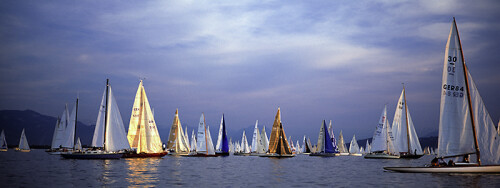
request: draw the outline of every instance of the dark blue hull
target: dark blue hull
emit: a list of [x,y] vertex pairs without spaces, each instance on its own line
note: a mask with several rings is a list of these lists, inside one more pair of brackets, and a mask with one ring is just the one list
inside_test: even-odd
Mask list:
[[81,153],[71,153],[67,154],[61,154],[61,156],[67,159],[119,159],[124,155],[122,154],[114,153],[108,154],[110,153],[91,154]]

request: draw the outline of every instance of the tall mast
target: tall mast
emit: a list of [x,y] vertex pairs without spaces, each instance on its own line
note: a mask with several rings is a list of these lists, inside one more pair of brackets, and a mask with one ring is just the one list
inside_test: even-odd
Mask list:
[[78,108],[79,97],[77,96],[76,102],[75,121],[74,137],[74,149],[76,149],[76,141],[77,143],[76,138],[77,140],[76,134],[77,124]]
[[463,67],[464,76],[466,84],[466,88],[468,104],[469,108],[469,114],[471,118],[472,131],[473,133],[474,141],[476,152],[478,164],[481,165],[480,154],[480,152],[478,144],[477,135],[475,125],[475,118],[473,113],[472,112],[472,106],[470,94],[469,81],[467,71],[468,71],[466,66],[464,57],[463,53],[463,49],[461,43],[461,41],[459,35],[458,28],[456,23],[455,18],[453,18],[453,22],[457,32],[458,41],[460,48],[461,55]]
[[207,156],[208,154],[208,145],[207,141],[208,143],[207,132],[206,126],[207,127],[205,119],[205,118],[204,114],[203,116],[204,120],[203,118],[204,124],[205,133],[205,137],[206,151]]
[[405,90],[404,83],[403,84],[403,94],[404,98],[405,112],[406,125],[407,141],[408,149],[408,153],[409,155],[411,151],[410,144],[409,127],[408,113],[407,110],[407,106]]
[[108,123],[108,103],[109,99],[108,101],[109,93],[109,79],[107,79],[106,84],[106,96],[105,113],[105,117],[104,134],[104,140],[103,144],[105,150],[106,148],[106,131]]

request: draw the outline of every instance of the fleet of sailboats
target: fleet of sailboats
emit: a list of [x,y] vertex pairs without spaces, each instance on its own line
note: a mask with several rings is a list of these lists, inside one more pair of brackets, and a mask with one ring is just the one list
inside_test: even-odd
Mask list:
[[[438,156],[432,161],[430,166],[422,167],[384,167],[384,169],[400,172],[441,173],[500,173],[500,139],[498,133],[475,84],[465,63],[462,47],[457,26],[455,19],[453,20],[446,47],[445,54],[442,78],[441,99],[439,125],[438,150]],[[451,159],[447,164],[439,162],[445,159]]]

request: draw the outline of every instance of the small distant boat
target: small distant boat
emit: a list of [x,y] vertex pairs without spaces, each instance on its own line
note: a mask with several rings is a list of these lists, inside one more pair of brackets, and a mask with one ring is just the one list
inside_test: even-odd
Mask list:
[[287,140],[284,130],[283,125],[281,121],[281,116],[280,109],[279,107],[276,115],[272,130],[269,144],[269,148],[268,152],[264,155],[259,155],[262,157],[276,157],[280,158],[285,157],[293,157],[295,156],[292,152]]
[[130,149],[122,118],[115,98],[108,79],[107,80],[105,90],[103,94],[100,106],[93,138],[92,143],[92,149],[81,151],[77,151],[62,153],[61,156],[68,159],[118,159],[122,157],[125,152]]
[[296,154],[301,154],[302,153],[302,149],[299,144],[299,142],[297,139],[296,143],[295,147],[296,145]]
[[365,152],[363,153],[369,153],[371,150],[371,145],[369,143],[368,138],[366,141],[365,148]]
[[15,150],[17,151],[24,152],[30,152],[30,147],[29,147],[27,139],[25,135],[25,129],[23,128],[20,138],[19,145]]
[[251,150],[248,144],[248,142],[246,136],[245,131],[244,129],[242,136],[241,144],[239,152],[233,154],[236,155],[245,156],[249,156],[251,154]]
[[[432,160],[430,165],[422,167],[384,167],[384,169],[399,172],[422,173],[500,173],[500,138],[493,122],[465,63],[463,53],[462,47],[455,19],[453,21],[446,47],[442,78],[438,144],[438,156]],[[446,163],[444,158],[452,159]],[[469,157],[473,154],[473,158]]]
[[8,151],[8,148],[5,136],[4,130],[3,129],[0,135],[0,151],[3,152]]
[[339,134],[339,138],[338,149],[340,153],[340,155],[344,156],[349,155],[348,149],[347,148],[343,137],[342,130],[341,130]]
[[54,131],[51,147],[49,150],[46,150],[49,154],[56,155],[63,153],[71,152],[75,150],[76,134],[78,110],[78,102],[79,100],[77,96],[75,105],[70,116],[68,109],[66,105],[61,118],[57,120],[56,125]]
[[315,152],[310,154],[310,156],[333,157],[339,155],[339,153],[337,149],[334,145],[330,136],[329,130],[327,129],[325,120],[324,119],[320,128],[319,137],[318,135],[317,149]]
[[[166,149],[168,150],[168,155],[185,155],[189,154],[190,150],[190,146],[188,141],[187,140],[187,133],[186,133],[182,130],[182,126],[179,117],[178,113],[178,109],[176,109],[176,110],[173,122],[170,130],[169,137],[167,143]],[[194,131],[193,134],[194,136]]]
[[223,113],[221,120],[219,131],[215,152],[217,156],[229,156],[230,153],[229,148],[228,139],[226,134],[226,130],[224,114]]
[[370,159],[399,159],[399,152],[395,148],[393,144],[393,139],[391,131],[389,129],[387,118],[387,107],[385,106],[381,115],[377,126],[373,136],[372,141],[370,153],[365,155],[365,158]]
[[303,141],[302,150],[301,154],[309,155],[312,151],[312,146],[310,140],[304,135]]
[[350,143],[349,151],[349,155],[354,156],[362,156],[362,152],[361,152],[355,136],[354,134],[353,137]]
[[397,148],[400,154],[400,158],[413,159],[417,159],[423,156],[423,152],[412,120],[409,112],[408,105],[406,99],[405,88],[403,84],[403,89],[397,104],[393,122],[392,127],[392,131],[395,140],[394,144]]
[[183,156],[196,157],[216,157],[215,151],[210,133],[209,126],[206,125],[205,118],[203,112],[200,118],[200,122],[198,128],[196,140],[197,141],[196,145],[196,149],[195,151]]

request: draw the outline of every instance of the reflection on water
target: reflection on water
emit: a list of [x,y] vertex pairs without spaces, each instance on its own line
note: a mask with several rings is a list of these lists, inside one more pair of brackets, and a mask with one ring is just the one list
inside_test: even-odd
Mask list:
[[128,158],[124,160],[126,160],[127,170],[128,168],[126,179],[129,183],[129,185],[137,185],[151,187],[157,185],[159,178],[158,167],[161,159],[155,158]]

